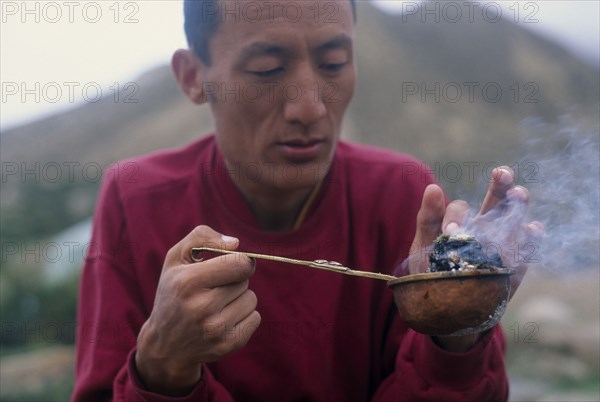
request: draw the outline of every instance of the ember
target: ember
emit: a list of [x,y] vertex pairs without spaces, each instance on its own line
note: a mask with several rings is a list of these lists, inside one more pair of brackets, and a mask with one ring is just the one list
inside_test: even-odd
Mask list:
[[503,263],[500,257],[497,253],[487,255],[480,242],[473,237],[465,234],[457,235],[441,234],[434,242],[434,247],[433,251],[429,256],[430,265],[427,272],[451,271],[495,267],[500,268],[504,267]]

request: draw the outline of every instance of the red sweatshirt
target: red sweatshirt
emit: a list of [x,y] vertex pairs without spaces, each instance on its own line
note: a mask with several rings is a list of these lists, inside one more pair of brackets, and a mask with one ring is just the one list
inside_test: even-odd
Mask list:
[[[416,216],[425,186],[432,181],[423,165],[413,158],[383,150],[340,142],[330,172],[305,221],[297,230],[279,233],[261,231],[250,210],[227,173],[212,135],[176,151],[165,151],[119,164],[104,177],[95,216],[92,243],[82,276],[78,322],[76,381],[73,400],[82,402],[101,401],[329,401],[338,402],[442,400],[507,400],[508,386],[504,365],[504,339],[500,328],[493,329],[468,353],[449,353],[437,347],[430,338],[408,329],[399,318],[386,282],[258,260],[256,272],[250,279],[250,288],[257,294],[262,323],[244,348],[218,362],[204,365],[201,380],[188,397],[164,397],[145,390],[136,372],[134,361],[137,334],[151,311],[166,251],[201,223],[240,240],[240,250],[274,254],[310,260],[319,259],[335,260],[353,268],[391,273],[406,256],[414,235]],[[254,166],[252,172],[240,168],[236,174],[268,174],[268,167]]]

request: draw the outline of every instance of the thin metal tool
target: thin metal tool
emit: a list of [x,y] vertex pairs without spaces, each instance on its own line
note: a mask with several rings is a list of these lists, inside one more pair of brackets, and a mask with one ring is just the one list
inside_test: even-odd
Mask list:
[[335,261],[319,260],[310,261],[306,260],[302,260],[285,257],[247,252],[232,251],[208,247],[191,248],[191,259],[197,262],[205,260],[199,255],[203,252],[211,252],[225,254],[230,254],[250,257],[251,258],[268,260],[291,264],[300,265],[339,273],[352,276],[363,277],[388,281],[397,279],[397,277],[380,273],[370,272],[350,269]]

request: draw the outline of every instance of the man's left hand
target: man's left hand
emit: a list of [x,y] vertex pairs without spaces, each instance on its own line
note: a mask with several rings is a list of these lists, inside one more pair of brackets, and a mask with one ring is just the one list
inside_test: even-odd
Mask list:
[[[429,265],[427,255],[433,242],[442,232],[453,234],[461,232],[467,223],[474,232],[487,234],[493,240],[505,264],[517,271],[511,278],[511,297],[519,286],[527,270],[527,259],[520,256],[519,251],[526,245],[536,247],[543,236],[543,225],[539,222],[535,221],[524,224],[529,202],[529,193],[525,187],[515,185],[514,172],[509,167],[503,166],[493,170],[490,184],[479,212],[472,220],[468,222],[470,207],[465,201],[459,200],[453,201],[446,206],[446,200],[443,190],[435,184],[429,185],[424,192],[421,208],[418,214],[416,234],[411,249],[408,266],[409,274],[424,273]],[[465,351],[471,348],[481,337],[477,334],[460,337],[438,337],[434,339],[440,346],[453,351]]]

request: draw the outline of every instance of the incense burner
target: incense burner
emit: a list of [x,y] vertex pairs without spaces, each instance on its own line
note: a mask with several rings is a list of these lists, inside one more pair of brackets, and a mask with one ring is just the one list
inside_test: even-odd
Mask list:
[[484,331],[497,324],[505,311],[510,293],[510,276],[516,271],[504,267],[500,258],[497,254],[486,256],[480,243],[471,236],[457,236],[441,235],[434,243],[434,248],[429,257],[430,264],[428,272],[404,276],[388,282],[389,287],[393,290],[395,302],[399,313],[406,325],[418,332],[429,335],[450,336],[465,335]]

